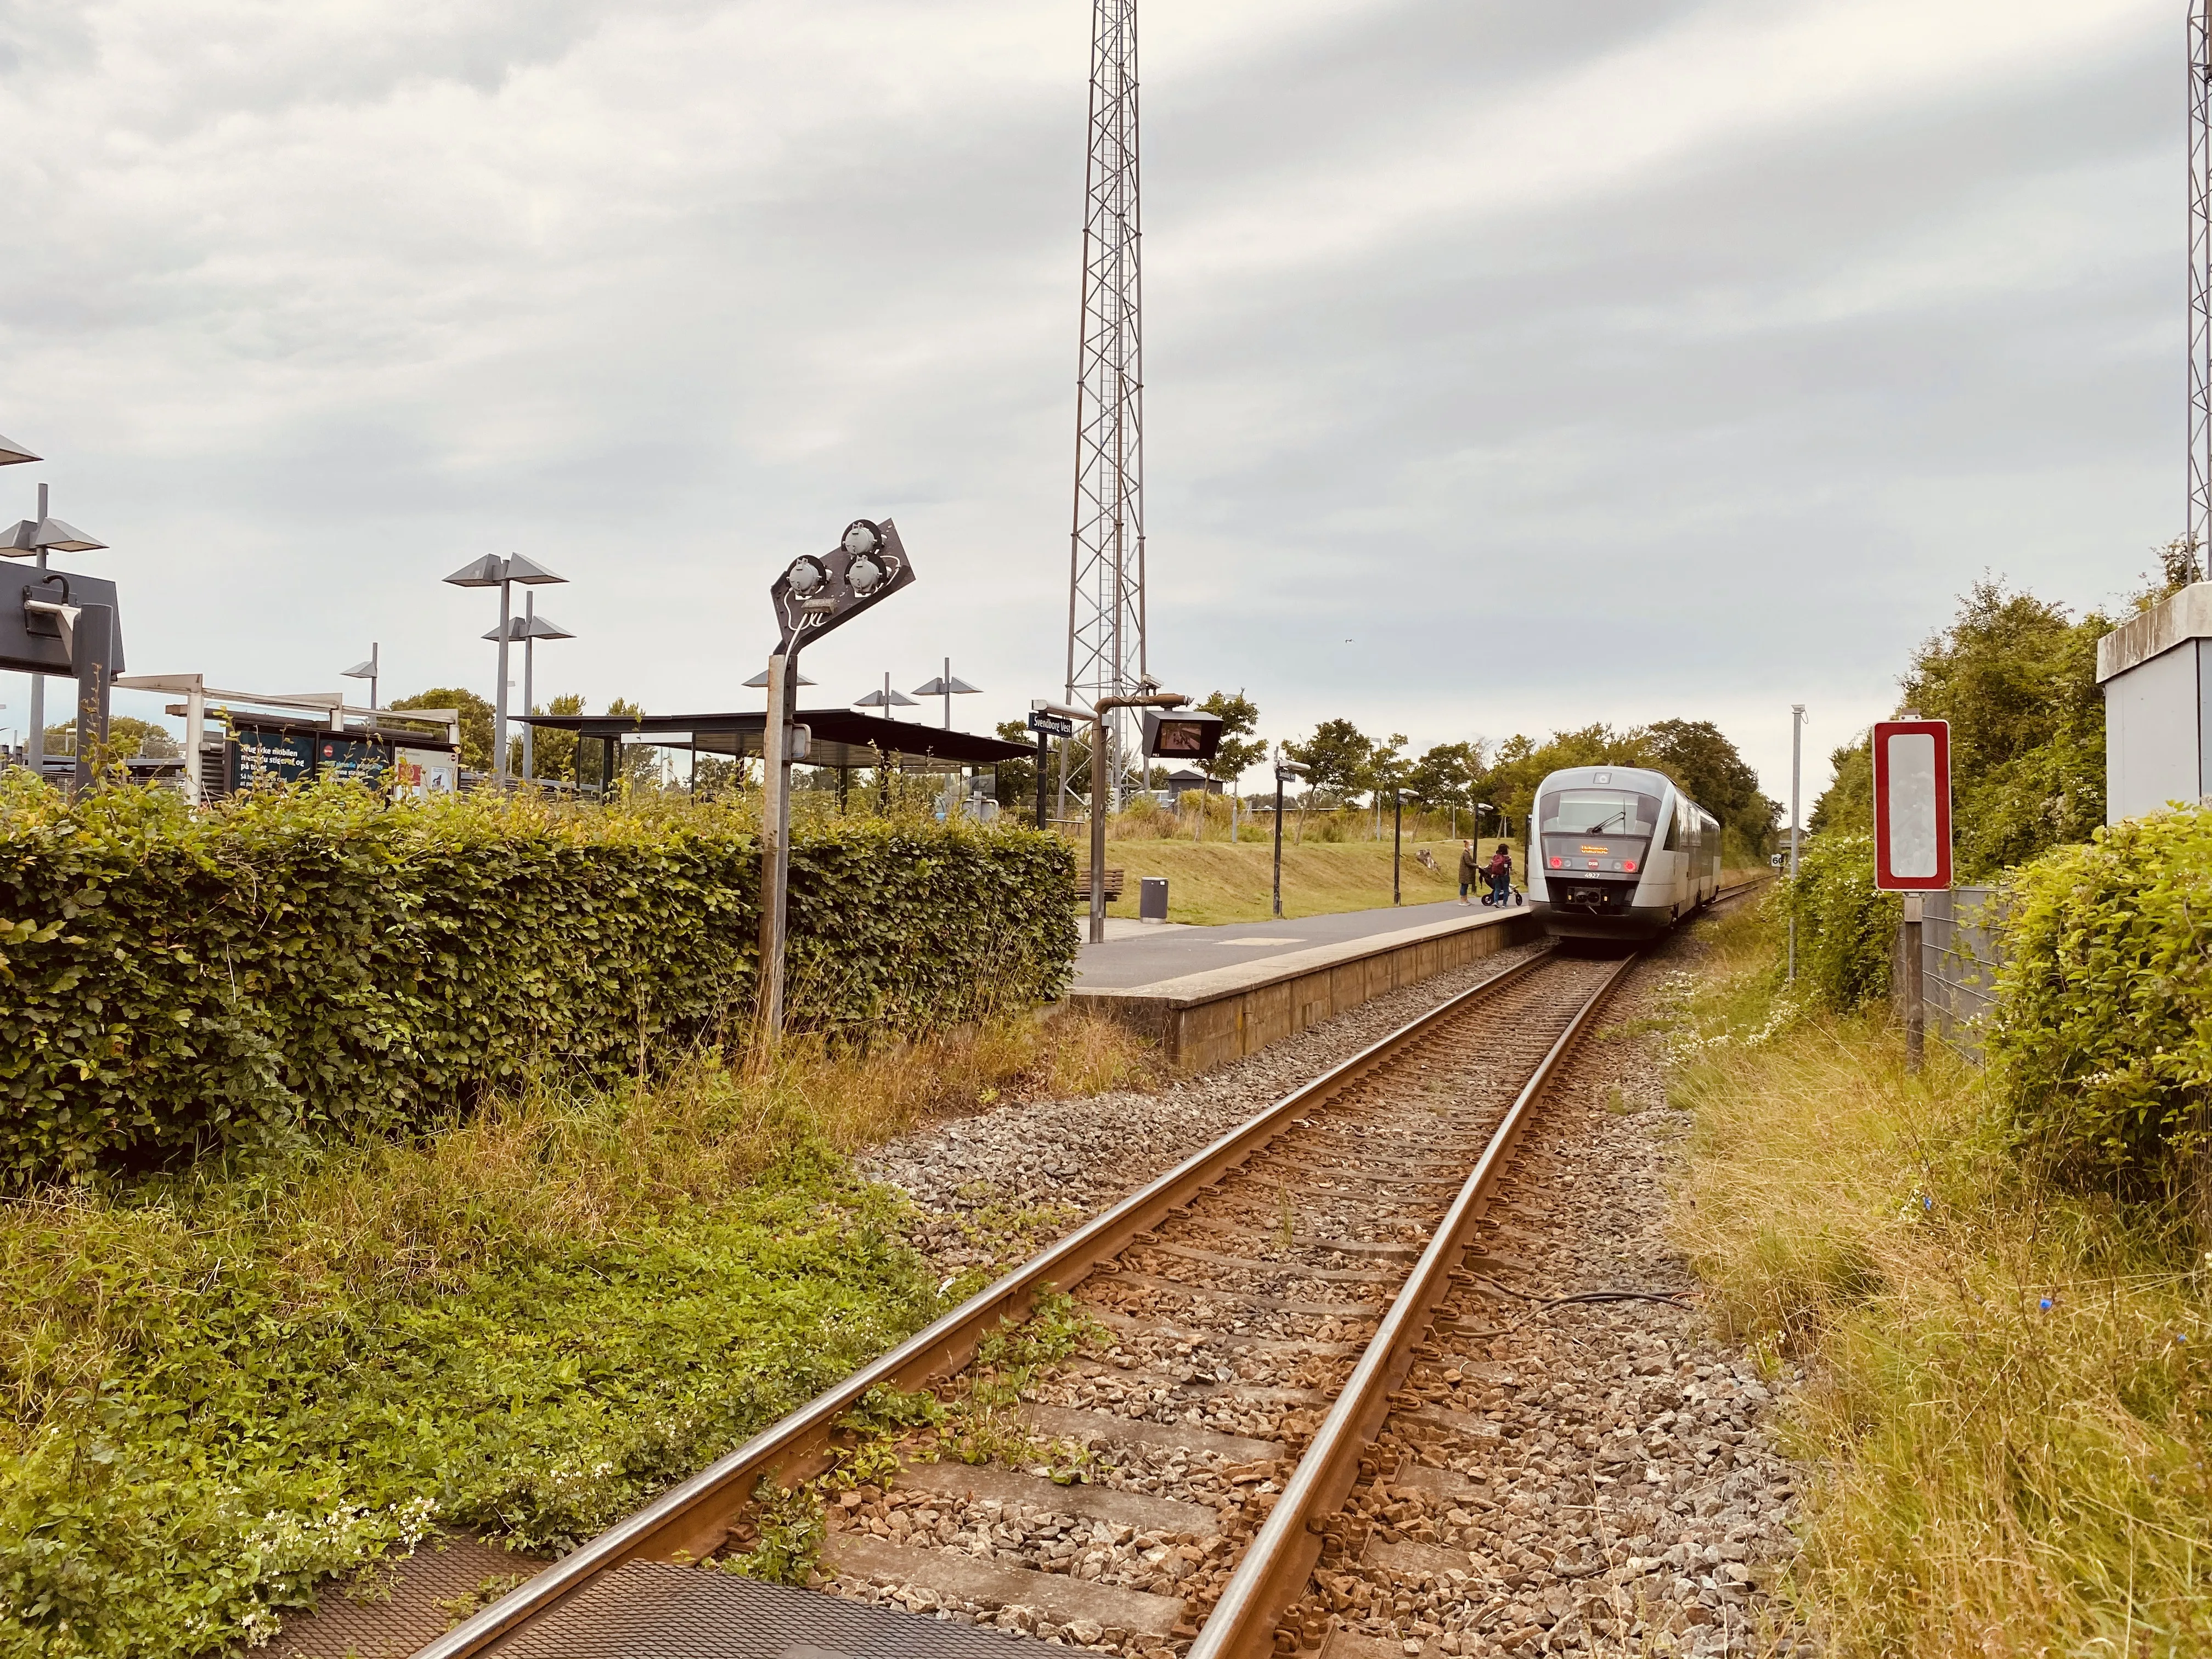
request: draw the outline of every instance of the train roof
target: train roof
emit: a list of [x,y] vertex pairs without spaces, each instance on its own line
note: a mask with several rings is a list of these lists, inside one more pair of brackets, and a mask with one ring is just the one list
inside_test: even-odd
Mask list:
[[1539,793],[1555,787],[1602,787],[1648,788],[1653,793],[1677,787],[1671,779],[1662,773],[1649,769],[1619,765],[1562,769],[1547,775],[1538,787]]

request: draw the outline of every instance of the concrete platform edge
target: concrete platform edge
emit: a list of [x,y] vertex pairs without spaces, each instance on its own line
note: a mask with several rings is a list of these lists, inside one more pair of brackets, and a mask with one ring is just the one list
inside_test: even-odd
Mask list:
[[1158,1042],[1170,1064],[1184,1073],[1206,1071],[1241,1058],[1390,991],[1538,938],[1541,930],[1527,908],[1491,911],[1137,987],[1071,989],[1062,1005],[1070,1011],[1088,1010],[1111,1018]]

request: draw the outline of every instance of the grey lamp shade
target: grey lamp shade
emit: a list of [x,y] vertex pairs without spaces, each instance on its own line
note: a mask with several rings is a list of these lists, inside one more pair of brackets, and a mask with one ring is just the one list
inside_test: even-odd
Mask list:
[[[769,684],[768,672],[764,670],[743,683],[745,687],[754,689],[766,689]],[[817,682],[802,673],[798,676],[798,684],[801,686],[814,686]]]
[[896,706],[915,707],[914,699],[895,690],[886,693],[879,689],[854,700],[853,706],[858,708],[888,708]]
[[[527,640],[573,639],[574,635],[540,614],[535,617],[511,617],[505,630],[505,637],[509,642],[519,643]],[[497,641],[501,636],[501,629],[495,626],[481,636],[486,641]]]
[[365,659],[352,667],[342,672],[341,677],[360,679],[366,679],[377,676],[379,665],[373,659]]
[[505,561],[497,555],[487,555],[465,565],[443,580],[447,584],[471,587],[497,586],[505,578]]
[[44,459],[3,435],[0,435],[0,465],[11,465],[38,461]]
[[507,556],[489,555],[470,562],[443,580],[448,584],[465,586],[495,586],[509,580],[532,585],[561,583],[567,580],[524,556],[517,554]]
[[975,687],[955,677],[948,680],[942,678],[933,678],[921,687],[914,689],[916,696],[937,696],[979,693],[981,689]]
[[108,546],[64,521],[50,517],[39,521],[33,531],[33,546],[46,550],[75,552],[102,550]]
[[16,522],[3,533],[0,533],[0,556],[27,556],[35,554],[39,550],[35,540],[36,523],[27,520]]

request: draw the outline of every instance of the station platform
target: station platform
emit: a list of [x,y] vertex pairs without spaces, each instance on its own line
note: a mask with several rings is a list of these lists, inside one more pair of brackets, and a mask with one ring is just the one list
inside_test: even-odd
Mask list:
[[[1141,986],[1220,968],[1237,966],[1310,946],[1330,945],[1492,912],[1449,901],[1421,905],[1390,907],[1285,920],[1209,926],[1149,923],[1109,917],[1105,941],[1084,944],[1079,951],[1076,980],[1079,988]],[[1079,916],[1079,927],[1086,925],[1088,918]]]
[[1083,945],[1066,1006],[1110,1017],[1156,1041],[1176,1069],[1191,1073],[1224,1065],[1389,991],[1541,936],[1526,905],[1502,910],[1447,902],[1217,927],[1123,923],[1102,943]]

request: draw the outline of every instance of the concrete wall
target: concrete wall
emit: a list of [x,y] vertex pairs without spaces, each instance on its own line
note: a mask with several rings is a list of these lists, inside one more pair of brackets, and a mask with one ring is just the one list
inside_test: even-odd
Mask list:
[[1389,992],[1540,937],[1541,930],[1525,908],[1469,917],[1174,980],[1152,987],[1074,989],[1065,1000],[1069,1009],[1089,1009],[1115,1018],[1156,1041],[1177,1071],[1200,1072],[1222,1066]]

